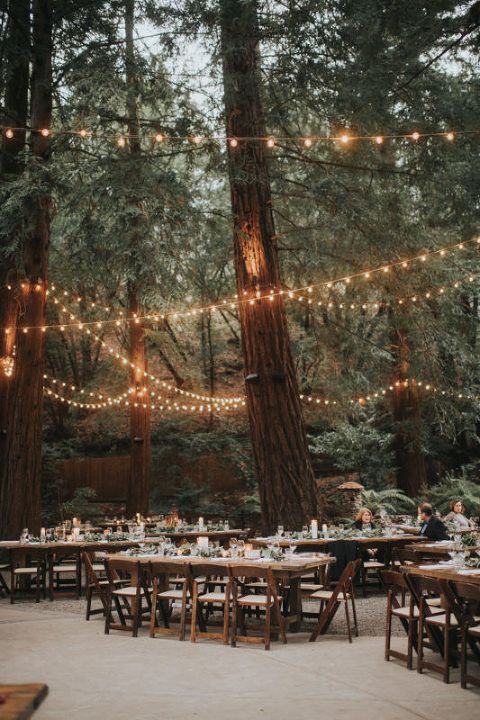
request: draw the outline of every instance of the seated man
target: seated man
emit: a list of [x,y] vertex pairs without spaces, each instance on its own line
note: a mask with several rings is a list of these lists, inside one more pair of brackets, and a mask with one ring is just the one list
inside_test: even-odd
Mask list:
[[425,537],[433,541],[437,541],[448,540],[449,538],[445,525],[441,520],[433,515],[433,509],[431,504],[427,503],[422,503],[419,508],[419,516],[422,522],[420,533],[420,535]]

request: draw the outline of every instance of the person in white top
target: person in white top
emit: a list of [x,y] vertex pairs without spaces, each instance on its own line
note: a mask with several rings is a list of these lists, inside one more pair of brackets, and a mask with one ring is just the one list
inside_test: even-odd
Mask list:
[[444,522],[451,522],[459,528],[468,528],[472,527],[472,524],[464,514],[464,508],[463,504],[461,500],[457,499],[452,501],[450,506],[451,510],[444,518]]

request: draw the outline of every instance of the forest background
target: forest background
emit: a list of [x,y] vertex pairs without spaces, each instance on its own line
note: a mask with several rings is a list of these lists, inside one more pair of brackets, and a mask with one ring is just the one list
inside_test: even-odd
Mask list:
[[[31,229],[31,200],[48,193],[50,204],[47,310],[45,340],[42,489],[44,519],[53,520],[63,499],[61,461],[68,458],[127,455],[132,447],[129,367],[121,360],[133,352],[130,326],[121,316],[151,315],[141,326],[142,359],[155,379],[145,391],[133,382],[133,393],[149,397],[148,422],[151,426],[151,509],[165,510],[173,501],[183,510],[224,514],[257,511],[256,478],[245,408],[207,410],[210,401],[184,397],[179,390],[210,397],[243,397],[244,379],[232,233],[228,153],[243,151],[225,141],[225,27],[245,5],[254,11],[258,44],[258,82],[263,106],[266,149],[281,275],[296,374],[316,477],[353,473],[369,489],[399,488],[415,498],[443,479],[457,476],[478,484],[479,442],[478,272],[479,149],[479,3],[364,0],[221,2],[131,0],[52,3],[52,132],[42,156],[26,139],[12,169],[7,128],[33,128],[12,117],[11,68],[29,62],[30,41],[20,42],[11,15],[25,2],[0,2],[0,122],[3,128],[0,198],[0,277],[4,296],[13,276],[21,281],[25,238]],[[236,476],[238,485],[227,492],[215,492],[218,476]],[[102,404],[108,397],[120,399],[117,404],[88,409],[71,403]],[[200,484],[195,467],[205,465]]]

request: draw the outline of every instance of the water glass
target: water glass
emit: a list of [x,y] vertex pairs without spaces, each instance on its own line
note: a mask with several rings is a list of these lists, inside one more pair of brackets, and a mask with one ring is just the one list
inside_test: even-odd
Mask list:
[[278,525],[277,530],[277,535],[281,538],[284,532],[284,526],[282,525]]

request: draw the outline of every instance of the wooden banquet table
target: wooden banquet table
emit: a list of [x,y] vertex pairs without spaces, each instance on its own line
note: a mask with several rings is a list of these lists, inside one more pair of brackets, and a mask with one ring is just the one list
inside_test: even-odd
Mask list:
[[[273,542],[278,542],[281,547],[295,546],[303,551],[308,551],[309,548],[321,548],[326,550],[335,543],[345,543],[352,547],[350,560],[353,556],[360,556],[363,550],[374,549],[382,551],[383,562],[388,566],[391,561],[392,550],[396,547],[403,547],[408,543],[424,543],[424,538],[417,535],[394,535],[392,536],[369,537],[329,538],[308,539],[276,538],[257,538],[249,539],[249,542],[255,547],[266,547]],[[344,568],[339,565],[338,568],[339,571]]]
[[[406,545],[405,549],[421,554],[423,556],[430,556],[433,558],[437,557],[439,558],[448,557],[449,552],[455,549],[455,542],[430,542],[426,541],[420,545],[416,544]],[[462,546],[462,551],[473,552],[480,550],[480,536],[479,538],[479,543],[475,546]]]
[[[229,565],[237,566],[243,563],[250,568],[257,567],[263,570],[267,567],[271,568],[277,580],[289,585],[289,614],[286,620],[291,631],[297,632],[301,618],[301,578],[310,573],[335,562],[335,558],[324,555],[312,553],[312,557],[287,558],[279,561],[269,559],[249,558],[206,558],[194,556],[173,556],[163,557],[159,555],[147,555],[122,557],[122,561],[128,561],[131,565],[130,582],[133,587],[140,581],[137,573],[138,567],[147,569],[151,561],[155,562],[164,560],[181,566],[185,564],[224,565],[227,569]],[[108,559],[114,560],[117,556],[111,555]]]
[[454,581],[477,585],[480,587],[480,568],[476,569],[470,568],[457,568],[452,565],[424,564],[414,564],[403,566],[400,568],[403,573],[435,578],[441,581]]

